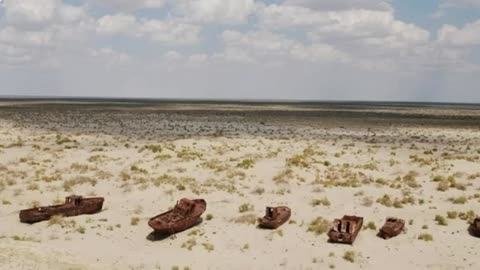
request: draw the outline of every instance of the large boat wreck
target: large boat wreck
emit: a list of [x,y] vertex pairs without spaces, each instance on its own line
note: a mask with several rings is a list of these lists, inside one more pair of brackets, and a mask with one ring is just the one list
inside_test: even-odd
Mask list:
[[20,221],[24,223],[28,223],[32,224],[38,222],[47,220],[54,216],[58,215],[67,217],[88,214],[94,214],[101,211],[103,205],[104,199],[103,197],[89,198],[84,198],[81,196],[73,195],[66,198],[65,204],[59,205],[50,206],[42,207],[37,207],[29,209],[21,210],[19,214]]
[[477,217],[470,225],[469,230],[472,235],[476,237],[480,237],[480,217]]
[[363,217],[351,216],[346,215],[339,219],[335,219],[333,227],[329,230],[328,235],[330,242],[337,243],[353,244],[358,234],[362,228],[363,224]]
[[291,209],[285,206],[280,206],[278,207],[266,207],[266,213],[264,217],[258,218],[259,227],[267,229],[276,229],[286,222],[287,221],[288,221],[291,215]]
[[192,227],[196,225],[201,221],[200,216],[205,212],[207,204],[205,200],[201,199],[192,200],[184,198],[177,202],[173,209],[163,213],[150,219],[148,223],[151,228],[153,228],[156,233],[167,234],[174,234],[183,231]]
[[405,230],[405,221],[402,219],[397,218],[393,217],[390,217],[386,219],[385,223],[379,231],[378,236],[384,239],[388,239],[397,236],[402,232]]

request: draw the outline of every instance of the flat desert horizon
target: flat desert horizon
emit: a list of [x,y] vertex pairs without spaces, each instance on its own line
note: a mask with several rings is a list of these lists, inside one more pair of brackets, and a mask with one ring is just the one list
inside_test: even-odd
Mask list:
[[[480,239],[469,234],[468,225],[480,212],[480,106],[471,104],[348,103],[290,104],[279,103],[261,104],[236,103],[122,102],[23,101],[1,100],[0,105],[0,269],[263,269],[479,269]],[[149,219],[172,208],[180,198],[203,198],[208,204],[202,222],[191,229],[163,238],[155,237],[147,223]],[[19,210],[27,208],[60,204],[72,193],[89,197],[100,196],[105,198],[102,211],[96,214],[52,219],[30,225],[19,222]],[[364,225],[353,245],[328,243],[327,233],[335,218],[354,214],[364,218]],[[289,206],[292,212],[289,221],[276,230],[258,229],[257,219],[265,214],[266,206]],[[388,216],[405,219],[406,231],[386,241],[376,235]]]

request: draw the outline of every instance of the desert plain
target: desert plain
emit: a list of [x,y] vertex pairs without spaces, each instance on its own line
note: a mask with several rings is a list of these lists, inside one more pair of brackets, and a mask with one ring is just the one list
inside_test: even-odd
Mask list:
[[[467,231],[469,224],[480,212],[480,106],[456,105],[357,103],[287,104],[77,102],[44,101],[1,101],[0,106],[0,269],[233,269],[480,269],[480,238],[475,238]],[[171,208],[182,197],[206,199],[208,205],[200,225],[164,239],[155,237],[147,223],[150,218]],[[21,209],[62,203],[71,194],[106,197],[103,210],[97,214],[53,219],[31,225],[20,223],[18,214]],[[328,243],[326,233],[334,219],[345,214],[363,216],[364,226],[353,246]],[[257,229],[256,219],[264,215],[265,206],[288,205],[292,211],[291,220],[276,230]],[[407,230],[395,238],[384,240],[375,236],[387,217],[405,218]]]

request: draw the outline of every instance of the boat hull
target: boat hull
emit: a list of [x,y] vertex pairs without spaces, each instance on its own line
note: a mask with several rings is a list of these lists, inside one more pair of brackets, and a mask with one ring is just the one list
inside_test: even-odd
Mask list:
[[398,236],[404,229],[405,227],[405,221],[401,219],[392,218],[388,218],[383,227],[379,230],[378,236],[384,239],[387,239]]
[[283,206],[279,206],[281,207],[276,207],[274,208],[277,213],[278,213],[276,217],[275,218],[271,218],[266,215],[264,217],[258,218],[259,227],[261,228],[268,229],[276,229],[288,221],[291,215],[291,211],[290,208]]
[[345,216],[341,219],[336,219],[334,222],[334,227],[330,229],[328,233],[329,241],[333,243],[353,244],[362,228],[363,224],[363,218],[354,216]]
[[186,199],[182,199],[181,202],[185,200],[192,204],[192,211],[186,214],[178,209],[177,206],[173,209],[169,211],[163,213],[150,219],[148,224],[156,233],[163,234],[173,234],[181,232],[199,224],[201,221],[201,216],[206,210],[207,205],[205,200],[201,199],[191,200]]
[[23,223],[27,223],[31,224],[43,221],[48,220],[53,216],[63,216],[67,217],[88,214],[94,214],[100,212],[103,206],[104,198],[86,198],[82,200],[76,205],[72,203],[67,203],[60,205],[33,208],[29,209],[21,210],[19,214],[20,221]]

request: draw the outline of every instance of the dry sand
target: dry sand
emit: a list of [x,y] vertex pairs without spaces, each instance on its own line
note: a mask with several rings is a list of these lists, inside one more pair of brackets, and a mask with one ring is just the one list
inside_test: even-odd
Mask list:
[[[346,116],[340,119],[300,115],[250,114],[237,113],[226,114],[209,111],[186,113],[120,108],[105,110],[94,107],[62,107],[33,105],[27,108],[0,108],[0,269],[176,269],[259,269],[480,269],[480,240],[467,234],[468,220],[480,212],[480,130],[476,125],[478,110],[461,111],[461,115],[474,113],[472,125],[455,119],[449,121],[413,119],[357,119]],[[387,241],[376,237],[377,230],[367,229],[361,231],[353,246],[327,243],[326,233],[309,231],[309,225],[318,216],[330,221],[344,214],[364,216],[365,224],[373,222],[379,229],[388,215],[407,220],[407,232]],[[30,225],[19,223],[18,210],[32,206],[57,203],[72,193],[106,198],[103,211],[95,215],[66,218],[54,224],[46,222]],[[209,203],[203,221],[199,226],[165,239],[151,239],[148,219],[170,208],[182,197],[203,198]],[[274,231],[261,230],[252,224],[235,222],[264,215],[265,205],[288,205],[292,210],[291,222]],[[343,258],[347,251],[354,251],[353,263]],[[435,215],[443,216],[448,224],[439,226]],[[421,234],[431,234],[433,241],[418,240]],[[458,218],[447,218],[448,211],[461,213]],[[239,209],[244,203],[254,207],[240,213]],[[454,115],[450,109],[445,115]]]

